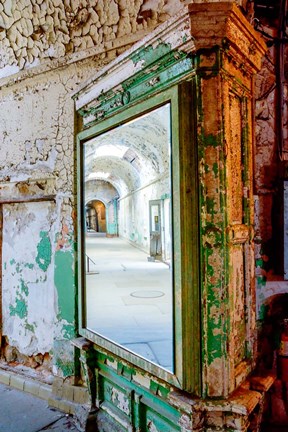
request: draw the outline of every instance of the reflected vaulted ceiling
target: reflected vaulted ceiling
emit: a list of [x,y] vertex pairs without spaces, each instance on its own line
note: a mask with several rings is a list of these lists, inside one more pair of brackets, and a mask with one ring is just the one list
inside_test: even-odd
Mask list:
[[85,182],[100,180],[104,180],[111,183],[116,189],[121,197],[139,188],[152,182],[156,179],[167,173],[169,169],[169,160],[170,156],[167,144],[170,140],[170,106],[168,104],[164,106],[127,123],[119,126],[92,139],[85,144]]

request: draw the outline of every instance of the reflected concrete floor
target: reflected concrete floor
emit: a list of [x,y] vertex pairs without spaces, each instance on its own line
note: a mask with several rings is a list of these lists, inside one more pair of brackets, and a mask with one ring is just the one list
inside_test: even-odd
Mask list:
[[86,292],[87,328],[147,359],[169,370],[173,371],[172,312],[172,292],[171,271],[167,265],[159,261],[149,262],[146,253],[134,247],[124,239],[116,238],[108,238],[104,235],[88,233],[86,237],[86,254],[94,261],[95,265],[90,263],[90,274],[86,274]]

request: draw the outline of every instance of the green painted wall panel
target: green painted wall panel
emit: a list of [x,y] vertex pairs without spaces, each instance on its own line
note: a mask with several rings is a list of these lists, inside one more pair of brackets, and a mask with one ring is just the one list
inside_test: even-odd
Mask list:
[[57,289],[58,297],[59,314],[61,319],[65,320],[69,323],[73,323],[74,319],[75,289],[75,277],[73,267],[74,269],[74,253],[70,251],[64,251],[60,250],[55,252],[55,270],[54,277],[55,285]]

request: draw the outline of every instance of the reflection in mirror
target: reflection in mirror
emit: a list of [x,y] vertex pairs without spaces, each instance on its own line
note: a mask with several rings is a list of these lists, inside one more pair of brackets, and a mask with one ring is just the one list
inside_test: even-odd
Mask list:
[[170,104],[168,103],[133,120],[99,135],[84,144],[84,160],[85,244],[85,284],[86,328],[164,368],[173,371],[173,303],[172,264],[171,187],[170,160],[171,155],[170,118]]

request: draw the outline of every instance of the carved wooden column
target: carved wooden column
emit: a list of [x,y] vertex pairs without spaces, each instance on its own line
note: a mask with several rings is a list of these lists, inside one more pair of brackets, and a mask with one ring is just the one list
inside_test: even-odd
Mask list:
[[252,369],[255,352],[255,301],[253,233],[253,191],[252,187],[253,165],[253,121],[252,110],[253,88],[253,76],[260,68],[261,58],[265,50],[264,43],[233,3],[212,3],[208,4],[191,4],[189,8],[191,19],[191,32],[194,38],[197,52],[198,99],[197,118],[200,192],[201,260],[203,347],[203,391],[206,396],[227,396],[243,381]]

